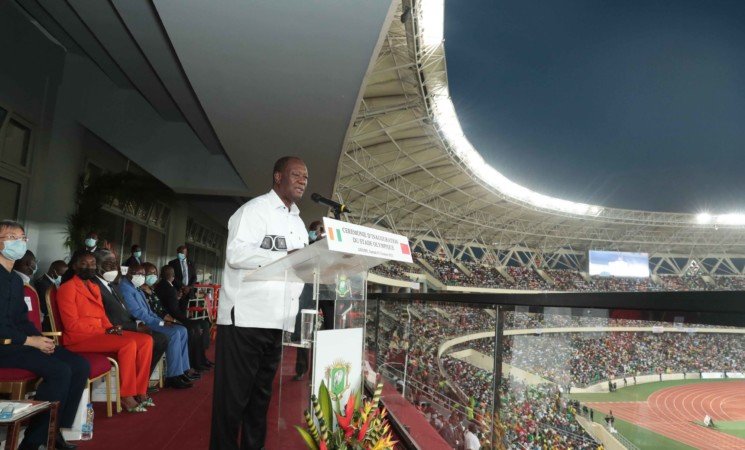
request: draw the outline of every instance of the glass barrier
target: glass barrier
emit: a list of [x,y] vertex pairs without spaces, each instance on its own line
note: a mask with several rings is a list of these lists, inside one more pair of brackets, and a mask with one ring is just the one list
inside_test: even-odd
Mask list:
[[[548,302],[540,295],[511,306],[514,296],[480,296],[480,302],[469,303],[469,295],[403,295],[369,294],[367,307],[366,352],[368,386],[384,378],[383,402],[407,439],[425,449],[637,449],[745,448],[745,317],[730,306],[719,309],[707,294],[699,294],[700,310],[689,298],[679,313],[655,304],[653,294],[647,309],[569,307],[529,305],[540,300],[559,305],[566,296]],[[629,303],[620,297],[619,306]]]

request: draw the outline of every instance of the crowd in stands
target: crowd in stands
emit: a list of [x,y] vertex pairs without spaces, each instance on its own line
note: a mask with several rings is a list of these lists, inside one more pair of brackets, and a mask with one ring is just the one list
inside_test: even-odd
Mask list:
[[[589,276],[578,271],[567,269],[542,269],[545,279],[535,268],[507,266],[501,268],[475,261],[453,261],[431,253],[414,252],[414,260],[444,284],[450,286],[522,290],[540,290],[586,292],[643,292],[735,290],[745,290],[745,276],[728,275],[711,277],[712,282],[707,282],[701,273],[678,275],[663,274],[659,275],[656,282],[651,278],[636,278]],[[433,269],[428,270],[427,265]],[[421,263],[426,260],[426,265]]]
[[[193,320],[187,316],[188,301],[195,295],[196,272],[193,264],[188,258],[188,249],[183,245],[178,247],[177,256],[159,271],[155,265],[142,260],[142,252],[138,245],[133,246],[131,254],[123,267],[119,257],[99,243],[97,233],[89,233],[83,246],[71,255],[69,263],[59,260],[51,263],[48,270],[37,277],[37,256],[25,247],[21,257],[9,259],[3,252],[4,260],[13,261],[12,270],[24,285],[24,290],[37,294],[43,319],[41,325],[44,331],[63,330],[59,344],[69,351],[114,354],[119,364],[120,393],[123,407],[127,412],[140,413],[156,405],[151,395],[159,390],[148,382],[165,352],[166,388],[188,389],[201,378],[201,374],[213,366],[204,353],[210,345],[209,324],[204,320]],[[39,334],[39,349],[54,352],[55,343],[40,335],[41,330],[27,328],[28,319],[15,321],[13,326],[3,318],[3,332],[13,335],[12,326],[21,327],[28,336]],[[13,222],[4,221],[2,231],[10,230],[20,236],[23,228]],[[58,435],[57,448],[75,448]],[[52,312],[47,308],[47,295],[57,299],[51,304]],[[22,448],[35,448],[36,444],[27,439]],[[61,426],[71,426],[62,414]],[[26,242],[24,238],[13,235],[11,240]],[[41,386],[37,394],[48,392]],[[11,354],[6,352],[0,358]]]
[[745,277],[727,276],[717,276],[714,278],[717,285],[717,290],[745,290]]
[[409,281],[412,279],[408,274],[412,273],[416,274],[421,273],[420,267],[414,264],[407,264],[395,261],[390,261],[390,262],[379,265],[371,269],[370,272],[385,277],[398,280]]
[[[705,332],[712,325],[687,324],[678,331],[661,333],[630,331],[593,331],[566,333],[546,333],[549,328],[570,327],[674,327],[673,323],[592,316],[548,315],[530,312],[510,311],[504,314],[505,330],[528,329],[537,332],[524,335],[504,336],[502,344],[503,362],[543,378],[543,382],[529,386],[519,379],[505,375],[499,386],[501,422],[504,426],[503,444],[507,448],[564,448],[592,449],[599,448],[574,419],[578,408],[561,394],[568,388],[606,381],[611,378],[617,380],[642,374],[723,371],[744,371],[745,345],[740,334]],[[434,303],[405,305],[399,302],[383,302],[378,341],[378,363],[398,367],[400,378],[407,371],[407,398],[414,403],[424,400],[436,404],[440,413],[430,413],[432,426],[440,432],[447,427],[449,417],[457,414],[460,421],[479,420],[479,412],[490,411],[494,401],[493,372],[454,357],[452,353],[468,349],[494,357],[494,339],[475,339],[450,347],[439,359],[436,355],[441,344],[453,338],[496,329],[496,316],[486,307]],[[371,328],[367,334],[371,343],[375,333]]]
[[[741,334],[697,333],[668,332],[664,333],[634,332],[614,332],[610,333],[565,333],[540,335],[506,336],[503,342],[503,361],[553,382],[566,385],[567,375],[572,386],[583,386],[609,379],[658,373],[743,371],[742,361],[745,356],[745,344]],[[493,345],[493,340],[486,340],[488,344]]]
[[502,405],[502,419],[507,431],[506,440],[511,443],[511,448],[568,449],[583,450],[596,450],[599,446],[579,424],[576,419],[581,407],[578,402],[567,399],[560,391],[556,385],[548,383],[529,385],[514,379],[505,379],[499,388]]

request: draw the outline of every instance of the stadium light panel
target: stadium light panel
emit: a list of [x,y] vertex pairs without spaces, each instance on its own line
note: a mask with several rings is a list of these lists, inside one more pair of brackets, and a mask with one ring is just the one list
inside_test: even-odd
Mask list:
[[712,217],[710,214],[706,213],[701,213],[696,216],[696,219],[697,223],[702,224],[708,224],[712,222]]

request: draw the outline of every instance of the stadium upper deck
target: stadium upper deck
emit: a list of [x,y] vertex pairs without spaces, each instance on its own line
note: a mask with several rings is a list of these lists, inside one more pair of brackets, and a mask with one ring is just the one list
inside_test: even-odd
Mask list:
[[520,249],[545,255],[568,254],[581,255],[591,248],[645,252],[661,258],[692,257],[696,259],[713,258],[720,263],[731,265],[735,273],[743,273],[742,265],[733,260],[745,256],[745,229],[740,215],[713,216],[626,210],[579,204],[548,197],[517,186],[489,167],[473,152],[459,125],[449,98],[443,37],[443,0],[402,0],[369,76],[356,117],[346,138],[334,188],[355,213],[351,220],[393,229],[417,242],[432,241],[443,247],[454,246],[454,253],[468,247],[478,247],[487,252],[493,250]]

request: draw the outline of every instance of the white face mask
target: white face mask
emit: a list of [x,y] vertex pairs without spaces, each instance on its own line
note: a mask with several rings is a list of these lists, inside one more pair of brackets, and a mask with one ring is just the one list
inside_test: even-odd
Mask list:
[[131,280],[133,285],[137,288],[141,287],[145,282],[145,276],[143,275],[133,275]]
[[105,272],[102,274],[102,278],[108,282],[113,282],[116,278],[118,274],[118,271],[114,270],[115,271],[109,271]]

